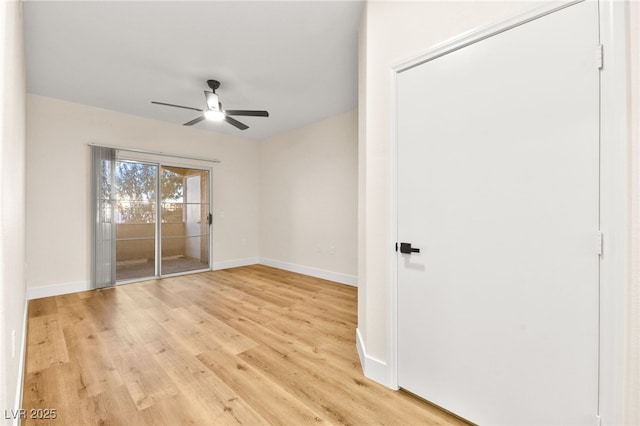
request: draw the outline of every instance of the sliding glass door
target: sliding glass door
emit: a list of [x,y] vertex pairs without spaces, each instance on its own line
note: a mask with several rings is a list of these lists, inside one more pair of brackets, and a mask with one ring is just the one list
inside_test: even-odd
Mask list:
[[183,168],[167,166],[161,166],[162,197],[161,204],[161,246],[162,256],[161,271],[162,275],[209,268],[209,173],[205,170]]
[[115,170],[116,204],[116,281],[125,281],[198,270],[209,269],[210,226],[209,205],[209,172],[204,170],[127,160],[117,160]]
[[116,281],[126,280],[156,276],[156,228],[157,206],[157,183],[158,165],[116,160],[115,170],[116,204],[115,212],[116,234]]

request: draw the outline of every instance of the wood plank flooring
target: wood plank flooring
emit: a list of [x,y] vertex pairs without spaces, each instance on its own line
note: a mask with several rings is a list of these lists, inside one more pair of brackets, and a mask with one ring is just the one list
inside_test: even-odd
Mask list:
[[[100,290],[33,300],[29,304],[28,336],[23,404],[28,416],[22,424],[73,425],[265,425],[345,424],[356,425],[459,425],[461,421],[406,393],[392,391],[363,377],[355,346],[357,295],[355,288],[263,266],[253,266],[149,281]],[[56,409],[56,419],[31,419],[31,409]]]

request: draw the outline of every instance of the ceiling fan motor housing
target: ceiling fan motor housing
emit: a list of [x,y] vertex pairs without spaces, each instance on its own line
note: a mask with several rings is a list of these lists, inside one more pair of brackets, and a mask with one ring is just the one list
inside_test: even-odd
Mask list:
[[212,92],[204,91],[208,108],[213,111],[220,111],[220,103],[218,97],[218,95]]

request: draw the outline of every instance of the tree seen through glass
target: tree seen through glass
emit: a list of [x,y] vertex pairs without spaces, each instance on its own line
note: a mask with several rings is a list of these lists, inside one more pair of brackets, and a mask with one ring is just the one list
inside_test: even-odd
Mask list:
[[[156,219],[157,166],[133,162],[119,161],[116,164],[116,176],[115,182],[117,203],[116,208],[116,214],[119,223],[154,223]],[[160,179],[160,187],[163,205],[163,222],[180,222],[183,218],[183,207],[184,183],[183,176],[163,167]]]

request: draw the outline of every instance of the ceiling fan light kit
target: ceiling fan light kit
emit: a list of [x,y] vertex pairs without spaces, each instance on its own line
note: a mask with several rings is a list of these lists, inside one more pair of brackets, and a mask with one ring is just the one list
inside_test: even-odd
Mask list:
[[226,116],[224,112],[217,110],[209,110],[204,112],[204,115],[206,119],[219,122],[220,121],[224,121],[224,120]]
[[207,106],[206,110],[179,105],[153,101],[150,103],[161,105],[192,110],[199,111],[202,115],[188,122],[184,123],[185,126],[191,126],[200,122],[206,119],[213,121],[225,121],[230,124],[241,130],[246,130],[249,126],[231,117],[232,116],[242,116],[269,117],[269,112],[262,110],[230,110],[226,111],[222,109],[222,105],[217,94],[215,92],[220,86],[220,82],[216,80],[208,80],[207,84],[212,91],[204,91]]

